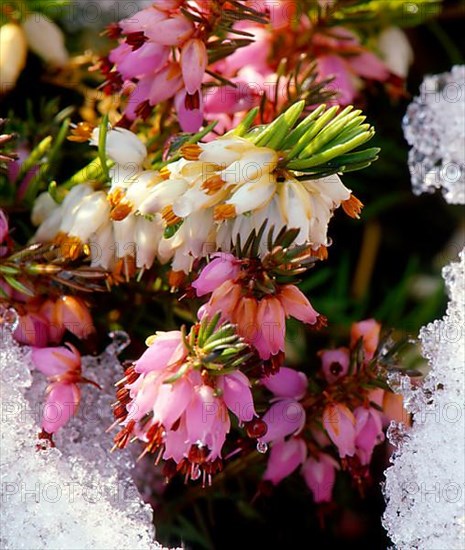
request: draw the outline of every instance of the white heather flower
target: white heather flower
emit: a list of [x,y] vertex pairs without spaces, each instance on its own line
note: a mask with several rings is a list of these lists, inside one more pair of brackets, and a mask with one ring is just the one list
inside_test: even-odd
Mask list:
[[110,211],[110,206],[106,198],[106,193],[102,191],[98,191],[87,195],[82,200],[75,211],[73,211],[71,228],[66,233],[72,237],[76,237],[83,243],[87,242],[91,234],[97,231],[108,219]]
[[136,251],[136,268],[150,268],[155,259],[163,232],[163,226],[161,216],[157,216],[153,220],[149,220],[141,216],[137,216],[134,231],[134,236]]
[[410,67],[414,59],[414,53],[410,44],[404,31],[397,27],[388,27],[382,31],[378,38],[378,48],[381,53],[385,63],[391,72],[405,79]]
[[0,95],[8,92],[14,87],[18,78],[26,64],[27,50],[27,44],[25,35],[23,30],[18,24],[8,23],[0,27]]
[[36,13],[30,13],[22,24],[30,49],[47,63],[57,66],[64,66],[68,62],[69,56],[65,46],[64,34],[56,24],[42,14]]
[[[270,201],[260,208],[254,210],[252,215],[239,215],[234,219],[224,221],[218,229],[217,238],[217,245],[224,250],[229,250],[239,234],[243,243],[247,239],[252,230],[258,231],[266,219],[269,228],[274,226],[276,234],[282,227],[299,228],[300,231],[295,240],[295,244],[303,244],[307,241],[315,250],[322,246],[327,246],[328,242],[327,233],[328,225],[335,209],[351,197],[351,192],[342,183],[338,176],[334,175],[319,179],[300,181],[289,175],[284,181],[276,183],[274,192]],[[245,202],[246,195],[242,198]]]
[[31,215],[31,220],[33,224],[37,226],[39,225],[52,215],[53,212],[61,206],[52,198],[52,197],[48,192],[44,192],[39,194],[34,203],[33,208]]
[[[124,128],[113,128],[108,130],[106,137],[106,155],[116,163],[129,171],[133,168],[139,172],[142,168],[143,163],[147,155],[147,149],[144,143],[140,140],[136,134]],[[95,128],[92,133],[90,144],[98,147],[100,128]],[[134,175],[137,173],[134,170]]]

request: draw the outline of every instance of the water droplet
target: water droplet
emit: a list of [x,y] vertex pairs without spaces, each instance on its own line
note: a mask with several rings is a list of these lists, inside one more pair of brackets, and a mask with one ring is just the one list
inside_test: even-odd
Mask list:
[[19,316],[17,312],[12,308],[0,307],[0,330],[4,328],[13,333],[17,328],[19,324]]
[[121,331],[117,330],[119,331],[115,331],[108,333],[112,341],[107,347],[106,351],[111,354],[117,355],[121,353],[130,343],[130,337],[125,331]]
[[267,443],[262,441],[258,441],[256,447],[258,452],[262,454],[264,454],[266,453],[268,449],[268,445]]

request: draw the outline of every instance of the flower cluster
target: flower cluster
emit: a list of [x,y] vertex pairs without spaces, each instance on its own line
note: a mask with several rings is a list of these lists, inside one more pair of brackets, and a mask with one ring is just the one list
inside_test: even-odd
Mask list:
[[187,337],[182,331],[158,332],[147,340],[148,348],[140,359],[126,369],[124,378],[118,383],[117,402],[113,410],[120,431],[115,437],[115,447],[123,448],[133,439],[139,439],[144,445],[144,453],[157,453],[156,463],[162,458],[167,462],[165,470],[167,477],[178,471],[194,481],[202,476],[203,484],[211,481],[211,475],[222,469],[222,452],[226,438],[231,429],[230,413],[234,415],[241,425],[251,422],[256,415],[249,380],[239,367],[243,368],[253,358],[253,354],[236,334],[232,325],[218,323],[219,315],[210,319],[204,318],[201,323],[195,325]]
[[[94,190],[90,182],[73,186],[59,206],[46,192],[37,199],[33,213],[33,221],[40,225],[35,237],[36,242],[54,241],[62,246],[64,256],[75,259],[85,252],[93,264],[110,270],[122,260],[132,275],[134,268],[150,268],[156,257],[162,264],[172,260],[172,270],[189,272],[196,258],[202,258],[214,249],[230,250],[238,235],[245,242],[253,230],[258,231],[265,221],[278,230],[286,226],[300,228],[294,244],[308,243],[315,251],[329,244],[327,233],[329,222],[335,209],[342,205],[346,213],[353,217],[359,216],[362,205],[342,183],[337,174],[320,178],[305,178],[279,167],[279,155],[273,148],[255,145],[251,140],[236,136],[226,136],[207,143],[186,145],[181,148],[182,158],[167,165],[160,171],[144,170],[143,165],[147,152],[142,142],[132,132],[118,128],[108,131],[106,146],[107,155],[115,164],[110,170],[111,185],[108,190]],[[98,129],[93,132],[92,144],[98,143]]]
[[108,31],[112,37],[121,37],[120,43],[102,63],[102,69],[107,78],[109,91],[122,88],[129,94],[125,116],[130,120],[150,114],[152,107],[163,101],[174,97],[181,126],[187,131],[196,131],[202,123],[201,93],[200,88],[208,61],[208,56],[202,26],[195,23],[183,13],[180,6],[187,3],[180,0],[160,1],[111,27]]
[[263,479],[276,485],[300,466],[302,475],[311,491],[315,502],[319,503],[331,501],[337,470],[347,469],[357,484],[362,484],[369,476],[369,468],[374,448],[384,440],[383,428],[391,420],[405,419],[401,398],[380,388],[380,351],[378,347],[380,326],[373,318],[352,325],[350,347],[331,350],[322,350],[319,355],[321,359],[320,382],[322,386],[321,395],[309,390],[307,377],[304,373],[284,367],[277,373],[262,379],[262,383],[272,394],[272,405],[262,418],[269,428],[261,440],[272,445],[267,467]]
[[198,296],[211,294],[209,301],[203,306],[200,315],[211,316],[218,313],[225,319],[236,325],[239,334],[255,347],[261,359],[266,360],[284,354],[285,334],[285,319],[290,316],[307,324],[316,325],[319,316],[303,293],[294,285],[289,284],[281,285],[277,284],[270,279],[260,259],[238,259],[229,253],[217,253],[215,258],[204,268],[193,284]]

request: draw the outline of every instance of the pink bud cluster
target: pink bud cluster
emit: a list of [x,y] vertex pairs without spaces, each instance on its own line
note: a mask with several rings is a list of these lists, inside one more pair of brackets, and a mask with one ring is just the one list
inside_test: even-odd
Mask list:
[[[107,59],[102,62],[102,69],[107,78],[108,91],[122,89],[129,97],[125,113],[126,118],[132,121],[139,117],[145,118],[154,106],[173,97],[176,106],[180,124],[183,130],[193,132],[199,128],[203,120],[203,113],[201,87],[208,61],[207,49],[201,26],[182,14],[181,7],[187,3],[182,0],[164,1],[158,0],[151,6],[138,12],[130,18],[120,21],[117,27],[110,28],[110,36],[120,36],[120,44],[111,51]],[[201,2],[198,7],[201,13]]]

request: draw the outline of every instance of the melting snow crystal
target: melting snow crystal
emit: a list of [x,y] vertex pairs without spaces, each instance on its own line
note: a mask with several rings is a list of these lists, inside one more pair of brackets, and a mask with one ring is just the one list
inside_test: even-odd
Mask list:
[[426,326],[420,332],[423,353],[430,363],[431,370],[421,387],[412,387],[406,377],[399,377],[392,381],[404,396],[407,407],[413,415],[413,426],[409,431],[402,426],[391,426],[389,435],[392,442],[396,441],[397,450],[392,459],[393,465],[386,472],[385,492],[387,503],[384,519],[384,524],[393,542],[399,550],[463,550],[465,546],[465,337],[465,249],[460,253],[460,261],[444,268],[443,273],[449,292],[450,300],[445,317]]
[[421,85],[420,94],[409,106],[404,119],[404,128],[405,138],[412,147],[409,153],[409,166],[411,174],[413,191],[417,194],[434,191],[441,188],[447,201],[454,204],[465,204],[465,66],[455,66],[450,73],[426,77]]
[[89,398],[81,404],[80,413],[56,436],[57,448],[50,448],[37,452],[36,448],[41,412],[37,405],[43,402],[44,381],[40,373],[35,374],[32,382],[28,352],[14,342],[8,330],[4,329],[1,336],[0,358],[1,446],[1,522],[0,547],[5,550],[30,549],[79,550],[92,549],[145,550],[161,548],[155,541],[151,507],[143,503],[130,475],[132,460],[126,452],[110,453],[111,435],[104,432],[112,421],[110,405],[114,394],[113,384],[121,375],[122,369],[111,349],[97,358],[84,358],[83,364],[86,376],[90,378],[97,372],[102,391],[87,385],[83,394]]
[[[386,472],[385,493],[387,504],[383,522],[393,542],[399,550],[464,550],[465,543],[465,249],[459,254],[459,261],[444,268],[443,273],[450,297],[445,317],[422,328],[420,335],[423,353],[430,363],[431,369],[422,386],[413,386],[408,378],[397,375],[390,381],[404,397],[406,408],[413,414],[413,426],[410,430],[401,424],[392,424],[387,434],[397,450],[391,460],[393,464]],[[441,187],[447,201],[454,204],[465,204],[465,66],[455,66],[450,73],[426,78],[421,88],[421,95],[409,107],[404,124],[406,138],[413,148],[410,152],[410,166],[414,192],[419,193]]]

